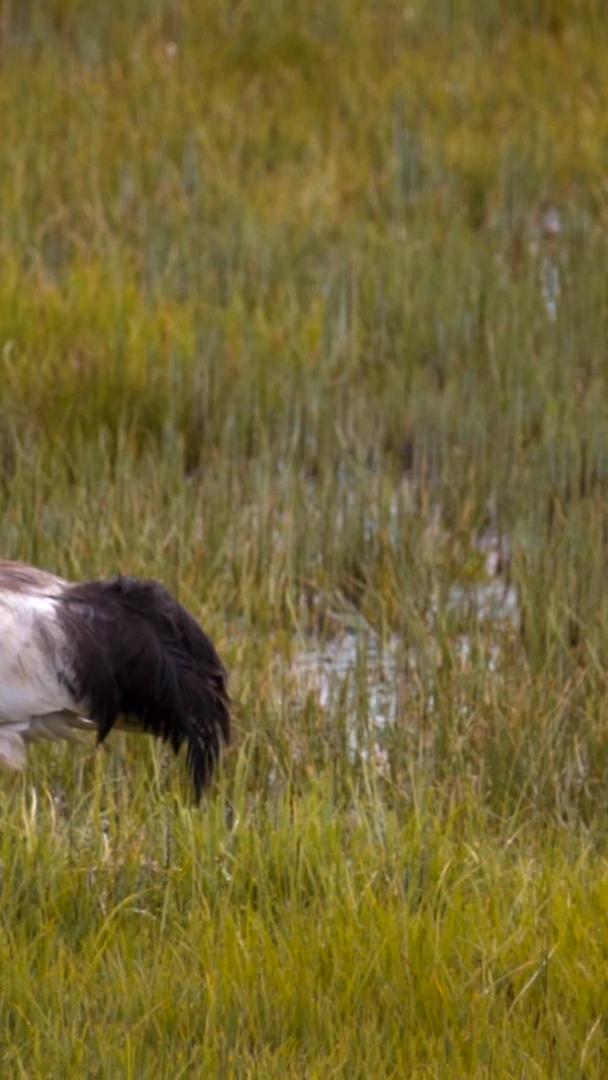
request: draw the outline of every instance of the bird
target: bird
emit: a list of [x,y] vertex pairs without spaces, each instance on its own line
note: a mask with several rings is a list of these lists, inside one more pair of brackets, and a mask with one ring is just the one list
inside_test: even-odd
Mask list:
[[213,644],[194,617],[157,581],[122,574],[108,579],[73,582],[21,562],[0,559],[0,764],[15,771],[25,769],[28,743],[43,739],[81,742],[89,731],[102,744],[112,729],[136,733],[147,733],[168,743],[176,754],[184,744],[196,802],[200,801],[224,747],[230,743],[230,699],[227,687],[227,672]]

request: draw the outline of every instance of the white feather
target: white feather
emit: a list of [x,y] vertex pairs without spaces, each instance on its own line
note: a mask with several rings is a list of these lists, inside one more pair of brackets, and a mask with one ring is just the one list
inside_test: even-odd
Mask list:
[[24,769],[26,757],[26,742],[41,739],[51,740],[88,741],[85,732],[96,731],[94,723],[77,715],[78,704],[73,698],[67,685],[58,678],[58,670],[65,670],[69,651],[56,618],[58,598],[64,583],[50,576],[37,590],[15,591],[0,586],[0,684],[0,763],[11,769]]
[[21,770],[25,764],[27,743],[38,739],[80,741],[93,734],[103,739],[112,729],[136,733],[146,732],[171,743],[176,751],[186,741],[197,800],[200,796],[223,746],[230,740],[230,714],[225,669],[212,643],[195,620],[159,583],[129,577],[71,584],[53,575],[21,563],[0,560],[0,765]]
[[74,702],[66,686],[59,681],[54,658],[63,651],[67,651],[56,621],[56,601],[50,598],[0,590],[0,641],[8,643],[0,649],[0,722],[30,719],[36,716],[74,709]]

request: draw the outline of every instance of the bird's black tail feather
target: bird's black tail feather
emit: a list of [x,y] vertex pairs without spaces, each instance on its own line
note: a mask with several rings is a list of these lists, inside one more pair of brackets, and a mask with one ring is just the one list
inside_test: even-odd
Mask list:
[[89,715],[97,724],[99,741],[103,741],[121,715],[135,718],[143,730],[168,742],[177,754],[184,741],[197,800],[209,779],[222,748],[230,739],[230,702],[226,685],[226,672],[212,643],[191,615],[158,583],[125,576],[108,581],[94,581],[67,587],[62,595],[58,613],[73,654],[76,698],[86,703]]

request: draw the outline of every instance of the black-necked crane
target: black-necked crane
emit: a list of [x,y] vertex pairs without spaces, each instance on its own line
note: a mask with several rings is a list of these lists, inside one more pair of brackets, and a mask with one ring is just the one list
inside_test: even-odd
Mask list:
[[94,732],[101,743],[112,729],[148,733],[169,743],[176,753],[185,742],[196,799],[201,794],[230,735],[229,699],[226,686],[226,671],[210,639],[195,620],[158,582],[129,577],[74,583],[22,563],[0,560],[0,764],[19,771],[25,767],[27,743],[39,739],[78,741],[84,731]]

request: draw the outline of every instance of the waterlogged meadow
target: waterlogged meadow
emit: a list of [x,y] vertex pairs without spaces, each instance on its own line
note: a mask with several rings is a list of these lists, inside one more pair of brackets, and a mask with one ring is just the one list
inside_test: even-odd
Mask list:
[[127,0],[117,7],[81,0],[5,0],[0,24],[0,551],[77,579],[129,571],[161,578],[202,621],[230,668],[236,739],[201,810],[192,807],[184,766],[149,741],[113,736],[100,752],[37,745],[25,775],[0,774],[0,1073],[7,1077],[530,1077],[606,1077],[608,1027],[608,412],[606,230],[608,223],[608,18],[601,0],[412,0],[262,0]]

